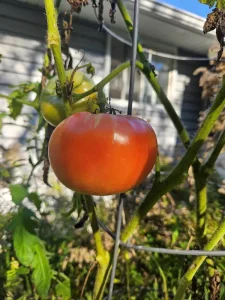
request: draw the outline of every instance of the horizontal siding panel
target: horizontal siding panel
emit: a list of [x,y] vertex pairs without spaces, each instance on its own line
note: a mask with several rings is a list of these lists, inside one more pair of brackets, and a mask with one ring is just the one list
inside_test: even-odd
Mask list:
[[24,82],[37,81],[39,81],[41,78],[41,74],[39,75],[33,74],[32,72],[29,74],[18,74],[10,72],[4,72],[0,71],[0,82],[3,86],[6,85],[17,85]]
[[[44,51],[45,47],[44,43],[40,41],[37,41],[33,39],[29,39],[24,37],[20,37],[16,36],[13,30],[9,31],[9,30],[5,32],[1,32],[0,33],[0,44],[3,45],[14,46],[17,50],[18,48],[25,49],[29,49],[39,51]],[[1,31],[1,27],[0,26],[0,31]]]
[[[38,27],[45,28],[47,27],[45,15],[45,12],[43,8],[27,4],[19,3],[16,1],[9,1],[3,0],[3,3],[1,5],[0,16],[5,17],[9,17],[9,9],[10,11],[10,17],[16,20],[21,21],[27,23],[34,24]],[[93,43],[93,39],[101,41],[105,39],[105,32],[99,32],[97,23],[96,21],[96,26],[88,22],[83,23],[83,20],[79,20],[79,22],[75,16],[73,23],[74,27],[71,36],[75,38],[77,35],[82,37],[83,36],[90,38]],[[63,14],[59,14],[59,25],[61,26],[62,22],[62,18]],[[38,22],[33,21],[38,19]]]
[[40,40],[44,42],[46,34],[46,30],[43,26],[43,28],[40,27],[39,29],[36,23],[30,24],[32,23],[21,22],[23,21],[19,20],[10,19],[10,17],[5,17],[0,15],[0,22],[1,26],[0,28],[0,32],[5,33],[3,32],[7,33],[7,30],[10,29],[12,30],[13,28],[14,35],[16,34],[17,36],[24,37],[29,37],[34,39],[35,40]]
[[18,45],[12,47],[11,45],[2,44],[0,40],[1,45],[1,49],[0,51],[3,57],[3,59],[10,59],[19,60],[25,62],[33,63],[42,64],[44,51],[36,50],[35,48],[31,50],[32,49],[27,49],[25,48],[25,44],[29,43],[29,40],[25,39],[24,40],[24,48],[16,46]]
[[[199,113],[203,106],[203,102],[201,98],[201,90],[199,86],[199,76],[194,76],[193,73],[195,69],[199,67],[200,64],[205,65],[205,62],[190,62],[178,61],[177,66],[177,73],[178,71],[176,86],[174,94],[174,98],[176,103],[180,103],[180,113],[181,119],[192,138],[194,136],[198,127],[198,123]],[[178,50],[179,55],[193,56],[192,53],[188,53],[182,50]]]
[[10,8],[10,17],[14,19],[22,20],[26,22],[34,23],[34,14],[40,21],[45,20],[44,12],[44,8],[22,3],[17,1],[3,0],[1,0],[1,6],[0,15],[2,15],[8,17],[8,13]]
[[97,41],[94,40],[96,39],[90,40],[83,37],[76,36],[75,40],[74,38],[74,41],[72,37],[69,44],[71,48],[80,49],[91,52],[95,53],[104,54],[105,52],[105,43]]
[[10,59],[6,58],[3,57],[2,61],[0,65],[0,71],[8,72],[13,73],[11,72],[18,74],[29,74],[31,73],[37,75],[40,73],[37,69],[43,67],[41,66],[43,65],[34,63],[28,62],[26,62],[14,59]]
[[186,102],[184,102],[182,108],[183,111],[184,109],[185,113],[191,113],[198,114],[198,111],[202,108],[198,105],[192,105]]

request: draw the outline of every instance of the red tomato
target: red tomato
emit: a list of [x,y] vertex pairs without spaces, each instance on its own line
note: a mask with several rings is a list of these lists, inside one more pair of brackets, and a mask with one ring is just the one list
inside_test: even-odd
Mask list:
[[133,188],[142,182],[147,176],[155,164],[157,152],[157,141],[156,136],[152,128],[148,123],[141,119],[131,116],[104,114],[93,114],[86,112],[80,112],[69,117],[57,126],[52,135],[49,144],[49,157],[52,168],[56,176],[64,185],[72,190],[85,194],[96,195],[107,195],[125,192]]

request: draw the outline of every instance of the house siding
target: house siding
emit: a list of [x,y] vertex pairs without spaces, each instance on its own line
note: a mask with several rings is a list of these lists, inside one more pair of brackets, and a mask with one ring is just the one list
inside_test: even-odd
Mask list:
[[[208,66],[207,62],[201,61],[177,61],[177,78],[176,85],[174,93],[174,100],[178,108],[179,115],[184,126],[188,132],[191,140],[195,135],[199,126],[199,113],[205,109],[205,101],[201,99],[201,89],[199,86],[199,79],[200,75],[194,76],[193,74],[196,69],[201,66]],[[174,157],[179,158],[185,150],[178,136],[176,145],[174,149]],[[198,57],[198,54],[188,52],[182,49],[178,49],[178,55],[183,56],[191,56]]]
[[[9,85],[15,85],[27,81],[35,81],[40,79],[41,75],[39,70],[42,66],[43,56],[45,49],[46,21],[44,11],[41,7],[30,5],[12,0],[0,0],[0,52],[3,56],[0,66],[0,93],[5,93],[9,92]],[[198,77],[193,77],[193,71],[199,66],[199,62],[181,61],[177,61],[176,66],[172,73],[171,90],[169,94],[169,98],[192,138],[195,133],[198,126],[198,118],[199,112],[202,108],[203,103],[200,99],[200,90],[198,86]],[[77,64],[83,55],[82,48],[85,52],[83,63],[92,61],[96,69],[96,73],[94,80],[97,82],[103,78],[105,74],[106,33],[98,33],[98,25],[86,22],[80,19],[78,21],[74,20],[74,29],[71,36],[70,45],[71,53],[74,60],[74,66]],[[153,105],[148,105],[135,100],[133,113],[150,121],[152,126],[156,132],[161,153],[166,154],[173,155],[175,146],[179,144],[176,131],[164,108],[161,104]],[[127,101],[112,99],[112,105],[126,113],[127,105]],[[194,56],[194,53],[188,53],[184,50],[178,48],[178,55],[183,55]]]
[[[42,67],[43,57],[45,49],[46,21],[44,11],[42,8],[35,6],[26,4],[12,0],[0,0],[0,52],[3,56],[0,66],[0,86],[1,92],[8,92],[8,85],[17,84],[26,81],[39,80],[41,75],[38,69]],[[94,26],[87,23],[82,23],[79,19],[79,24],[76,24],[72,33],[70,43],[71,51],[74,61],[74,66],[78,63],[83,55],[82,48],[85,52],[83,63],[89,62],[93,62],[96,69],[97,77],[97,81],[104,77],[104,60],[106,39],[104,33],[98,35],[98,25]]]
[[[38,69],[42,69],[43,59],[43,55],[45,51],[46,22],[44,9],[40,7],[23,3],[13,0],[0,0],[0,54],[2,54],[2,60],[0,64],[0,94],[6,94],[12,91],[9,86],[18,84],[29,81],[39,81],[41,77],[41,73]],[[105,63],[104,57],[106,40],[105,33],[98,33],[98,25],[94,26],[86,22],[79,21],[74,20],[74,29],[71,35],[70,45],[71,53],[73,58],[74,66],[79,62],[83,55],[82,49],[86,52],[82,63],[93,62],[96,69],[96,75],[93,79],[97,82],[104,77]],[[18,140],[22,140],[25,134],[24,129],[17,124],[23,124],[26,117],[20,116],[13,125],[4,125],[2,131],[0,143],[4,144],[5,147],[9,147]],[[1,106],[0,111],[7,110],[7,102],[1,98]],[[33,111],[30,107],[24,106],[23,112]],[[12,123],[10,118],[4,118],[4,122]]]
[[[199,76],[194,76],[193,73],[199,66],[207,66],[207,62],[195,61],[177,61],[177,73],[178,73],[176,85],[174,98],[175,102],[179,105],[180,109],[180,116],[183,123],[185,127],[189,133],[192,139],[198,128],[199,112],[204,109],[204,102],[201,98],[201,90],[199,87]],[[197,56],[196,54],[190,53],[184,50],[180,49],[178,51],[178,55],[183,56]]]

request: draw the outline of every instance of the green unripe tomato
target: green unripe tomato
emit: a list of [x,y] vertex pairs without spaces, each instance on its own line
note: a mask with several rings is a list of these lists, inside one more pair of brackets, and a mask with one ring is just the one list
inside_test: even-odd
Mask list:
[[[57,126],[60,122],[66,118],[66,116],[63,98],[56,94],[56,82],[58,79],[57,75],[49,81],[46,87],[42,92],[40,100],[40,106],[42,114],[44,118],[47,122],[53,126]],[[85,92],[91,89],[95,84],[93,80],[89,78],[86,74],[80,71],[76,71],[73,78],[73,87],[72,94],[80,94]],[[95,112],[99,108],[97,104],[97,93],[93,93],[93,94],[81,99],[77,102],[73,103],[71,107],[73,113],[84,111]],[[66,75],[69,83],[73,70],[67,70]]]

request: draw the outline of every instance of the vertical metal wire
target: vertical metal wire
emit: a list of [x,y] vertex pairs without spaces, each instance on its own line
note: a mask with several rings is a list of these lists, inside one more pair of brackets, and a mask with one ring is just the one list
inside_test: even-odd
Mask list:
[[[139,16],[139,1],[141,0],[135,0],[134,7],[133,31],[132,46],[132,56],[131,63],[130,82],[129,91],[128,108],[127,113],[128,115],[132,115],[132,106],[134,91],[135,78],[136,64],[137,49],[138,39]],[[124,198],[122,194],[121,193],[120,197],[118,209],[118,214],[116,230],[116,235],[114,248],[113,259],[111,276],[110,280],[109,291],[108,300],[111,300],[113,292],[114,281],[116,269],[118,255],[118,251],[120,239],[121,226],[122,220],[122,214],[124,203],[123,204]]]
[[116,232],[114,248],[113,257],[112,269],[110,281],[109,291],[108,300],[111,300],[113,292],[114,281],[116,269],[118,255],[118,251],[120,240],[121,225],[122,221],[123,202],[123,197],[121,193],[120,196],[118,210],[117,209],[118,213],[117,220]]
[[134,90],[135,79],[136,63],[137,52],[138,38],[139,18],[139,1],[141,0],[135,0],[134,7],[134,12],[133,29],[132,48],[132,53],[131,68],[130,77],[129,96],[129,100],[127,114],[130,115],[132,114],[132,106]]

